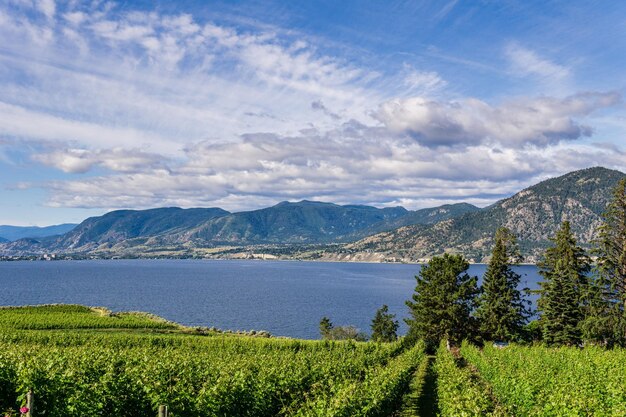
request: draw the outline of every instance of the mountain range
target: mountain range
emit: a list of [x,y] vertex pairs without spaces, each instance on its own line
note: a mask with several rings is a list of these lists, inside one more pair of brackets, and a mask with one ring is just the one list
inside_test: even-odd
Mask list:
[[370,236],[340,248],[335,252],[352,255],[374,253],[387,259],[399,259],[405,261],[418,261],[445,252],[461,253],[476,261],[485,260],[489,255],[493,243],[492,239],[498,227],[505,226],[516,234],[522,253],[527,261],[535,262],[543,251],[550,243],[549,238],[554,235],[563,220],[569,220],[579,243],[587,247],[592,241],[601,222],[601,216],[610,200],[613,188],[626,175],[621,172],[597,167],[577,171],[541,182],[479,211],[468,213],[430,225],[415,224]]
[[22,239],[0,245],[0,255],[33,255],[45,253],[66,254],[71,253],[132,256],[163,251],[175,255],[181,252],[203,248],[220,248],[236,246],[271,245],[297,245],[328,244],[351,242],[378,232],[392,229],[417,222],[434,223],[479,209],[472,205],[463,203],[412,211],[400,207],[378,208],[362,205],[342,205],[304,200],[299,202],[283,202],[271,207],[257,210],[233,213],[217,208],[162,208],[146,210],[121,210],[110,212],[102,216],[89,218],[65,234],[37,239]]
[[56,235],[60,235],[68,232],[78,225],[75,224],[59,224],[61,225],[56,225],[44,227],[30,226],[20,226],[0,225],[0,242],[14,241],[19,239],[28,238],[42,238]]
[[576,236],[582,244],[590,243],[616,183],[626,175],[618,171],[598,167],[578,171],[544,181],[482,209],[466,203],[461,203],[412,211],[399,207],[379,208],[361,205],[340,205],[315,201],[283,202],[268,208],[234,213],[218,208],[161,208],[146,210],[120,210],[87,219],[78,225],[65,225],[69,230],[59,235],[31,235],[0,244],[0,256],[35,256],[45,254],[106,257],[162,256],[169,257],[247,257],[259,253],[266,257],[361,261],[419,261],[444,252],[461,252],[475,261],[484,260],[489,255],[495,230],[500,226],[508,226],[518,237],[523,254],[528,261],[534,261],[564,219],[571,220]]

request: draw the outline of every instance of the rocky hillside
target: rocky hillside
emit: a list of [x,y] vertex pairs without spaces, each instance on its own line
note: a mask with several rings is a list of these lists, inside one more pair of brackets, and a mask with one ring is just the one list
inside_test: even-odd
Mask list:
[[409,212],[405,215],[393,221],[388,221],[383,224],[376,224],[364,232],[368,235],[383,231],[390,230],[404,226],[418,224],[434,224],[446,220],[459,217],[465,214],[480,211],[481,209],[471,204],[465,203],[459,203],[455,204],[448,204],[432,208],[427,208]]
[[572,224],[572,229],[582,244],[590,243],[601,220],[601,215],[610,199],[612,189],[625,174],[603,168],[591,168],[570,173],[560,177],[547,180],[526,189],[485,209],[431,225],[411,225],[371,236],[346,246],[339,251],[343,256],[374,252],[385,255],[385,259],[412,260],[424,259],[445,252],[462,253],[477,261],[484,259],[490,252],[494,231],[501,226],[508,227],[518,236],[521,248],[528,261],[534,261],[542,248],[549,244],[549,237],[553,235],[562,221],[568,219]]

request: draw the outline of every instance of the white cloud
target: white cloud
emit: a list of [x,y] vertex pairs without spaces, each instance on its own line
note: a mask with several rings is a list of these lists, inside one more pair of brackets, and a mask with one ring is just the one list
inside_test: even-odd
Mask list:
[[148,132],[127,127],[112,127],[104,125],[67,119],[43,113],[32,111],[22,107],[0,102],[0,127],[3,135],[23,140],[34,139],[38,141],[50,141],[64,143],[85,143],[96,147],[119,146],[140,146],[149,149],[157,149],[163,152],[176,150],[176,144],[154,133]]
[[[520,189],[536,178],[594,164],[624,166],[623,152],[571,142],[592,132],[587,115],[618,102],[618,95],[594,93],[572,95],[565,98],[521,98],[496,105],[474,98],[449,99],[448,83],[438,73],[405,66],[393,74],[383,74],[326,53],[315,40],[271,27],[244,29],[199,20],[187,14],[169,15],[154,11],[135,11],[112,2],[35,3],[28,1],[18,7],[0,5],[0,38],[8,40],[0,52],[0,141],[40,163],[74,175],[38,184],[50,193],[50,206],[102,208],[180,206],[220,206],[234,210],[268,205],[281,200],[306,198],[348,203],[387,205],[401,204],[414,208],[462,200],[483,204]],[[512,68],[520,74],[559,80],[567,78],[570,70],[514,44],[509,49]],[[446,15],[457,2],[451,0],[440,14]],[[7,159],[15,152],[4,152]]]
[[561,99],[546,97],[518,99],[494,106],[475,98],[468,98],[456,101],[441,101],[420,97],[393,100],[383,103],[374,116],[382,122],[391,130],[397,133],[410,135],[426,146],[467,146],[492,143],[516,147],[531,145],[543,147],[556,144],[564,140],[572,140],[591,135],[592,128],[574,120],[588,115],[596,110],[615,105],[622,99],[618,93],[583,93]]
[[531,75],[558,80],[566,79],[570,74],[570,68],[560,65],[540,56],[535,52],[516,43],[509,43],[505,49],[505,53],[510,62],[511,68],[514,73],[523,76]]
[[289,137],[270,134],[247,135],[237,142],[218,144],[205,142],[186,149],[186,162],[164,168],[141,169],[133,173],[109,175],[69,181],[58,181],[45,185],[52,189],[50,205],[68,207],[148,207],[168,205],[195,206],[221,206],[230,210],[250,209],[280,201],[306,198],[344,203],[359,203],[386,206],[401,203],[411,208],[423,207],[434,202],[468,201],[490,203],[500,197],[514,192],[548,174],[559,174],[575,169],[599,164],[616,167],[626,165],[626,154],[588,145],[573,149],[559,145],[545,149],[501,149],[480,145],[443,152],[423,146],[411,139],[386,136],[379,129],[347,122],[339,129],[323,132],[313,130]]
[[319,52],[305,40],[268,31],[251,33],[196,20],[188,14],[175,15],[117,9],[114,3],[76,3],[59,4],[56,14],[63,17],[50,23],[20,9],[0,6],[0,17],[8,23],[0,25],[0,37],[12,40],[0,54],[0,63],[5,68],[0,73],[0,102],[10,112],[0,118],[0,127],[7,134],[23,140],[67,140],[74,147],[99,149],[109,137],[110,145],[138,147],[149,144],[151,151],[176,151],[182,142],[188,144],[207,139],[232,140],[244,132],[265,131],[293,133],[313,122],[318,127],[333,127],[336,117],[319,119],[312,102],[323,102],[326,108],[340,109],[342,116],[368,121],[370,104],[392,94],[363,87],[375,78],[376,74]]
[[52,19],[55,17],[56,9],[56,5],[55,0],[35,0],[39,9],[48,19]]
[[46,153],[41,153],[33,155],[33,159],[46,165],[54,167],[68,173],[84,173],[99,165],[112,171],[133,173],[139,171],[161,167],[165,161],[161,155],[147,153],[137,149],[129,149],[115,148],[103,150],[67,149],[57,150]]
[[447,83],[438,73],[430,71],[419,71],[405,66],[407,73],[404,79],[404,83],[409,89],[411,94],[428,94],[439,90],[445,87]]

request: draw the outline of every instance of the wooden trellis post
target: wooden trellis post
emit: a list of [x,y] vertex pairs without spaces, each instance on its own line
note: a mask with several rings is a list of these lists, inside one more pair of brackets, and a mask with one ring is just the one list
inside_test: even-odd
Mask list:
[[168,407],[165,405],[160,405],[158,411],[158,417],[168,417]]
[[33,417],[34,415],[34,395],[32,390],[27,391],[26,400],[26,407],[28,408],[28,412],[26,413],[26,417]]

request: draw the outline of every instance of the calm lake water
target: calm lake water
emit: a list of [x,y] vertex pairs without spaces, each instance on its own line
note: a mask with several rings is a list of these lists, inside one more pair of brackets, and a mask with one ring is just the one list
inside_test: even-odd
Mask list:
[[[400,320],[409,314],[405,303],[412,295],[420,265],[346,263],[209,260],[102,260],[98,261],[12,262],[0,262],[0,305],[16,305],[54,303],[72,303],[106,307],[114,311],[146,311],[183,324],[193,326],[213,326],[224,329],[267,330],[276,335],[313,339],[319,337],[318,324],[322,316],[329,316],[335,325],[352,324],[367,332],[376,309],[385,303]],[[535,266],[518,266],[517,271],[522,274],[522,287],[537,288],[540,277]],[[470,274],[482,277],[486,267],[482,265],[471,265]],[[402,322],[400,333],[406,332],[406,326]]]

